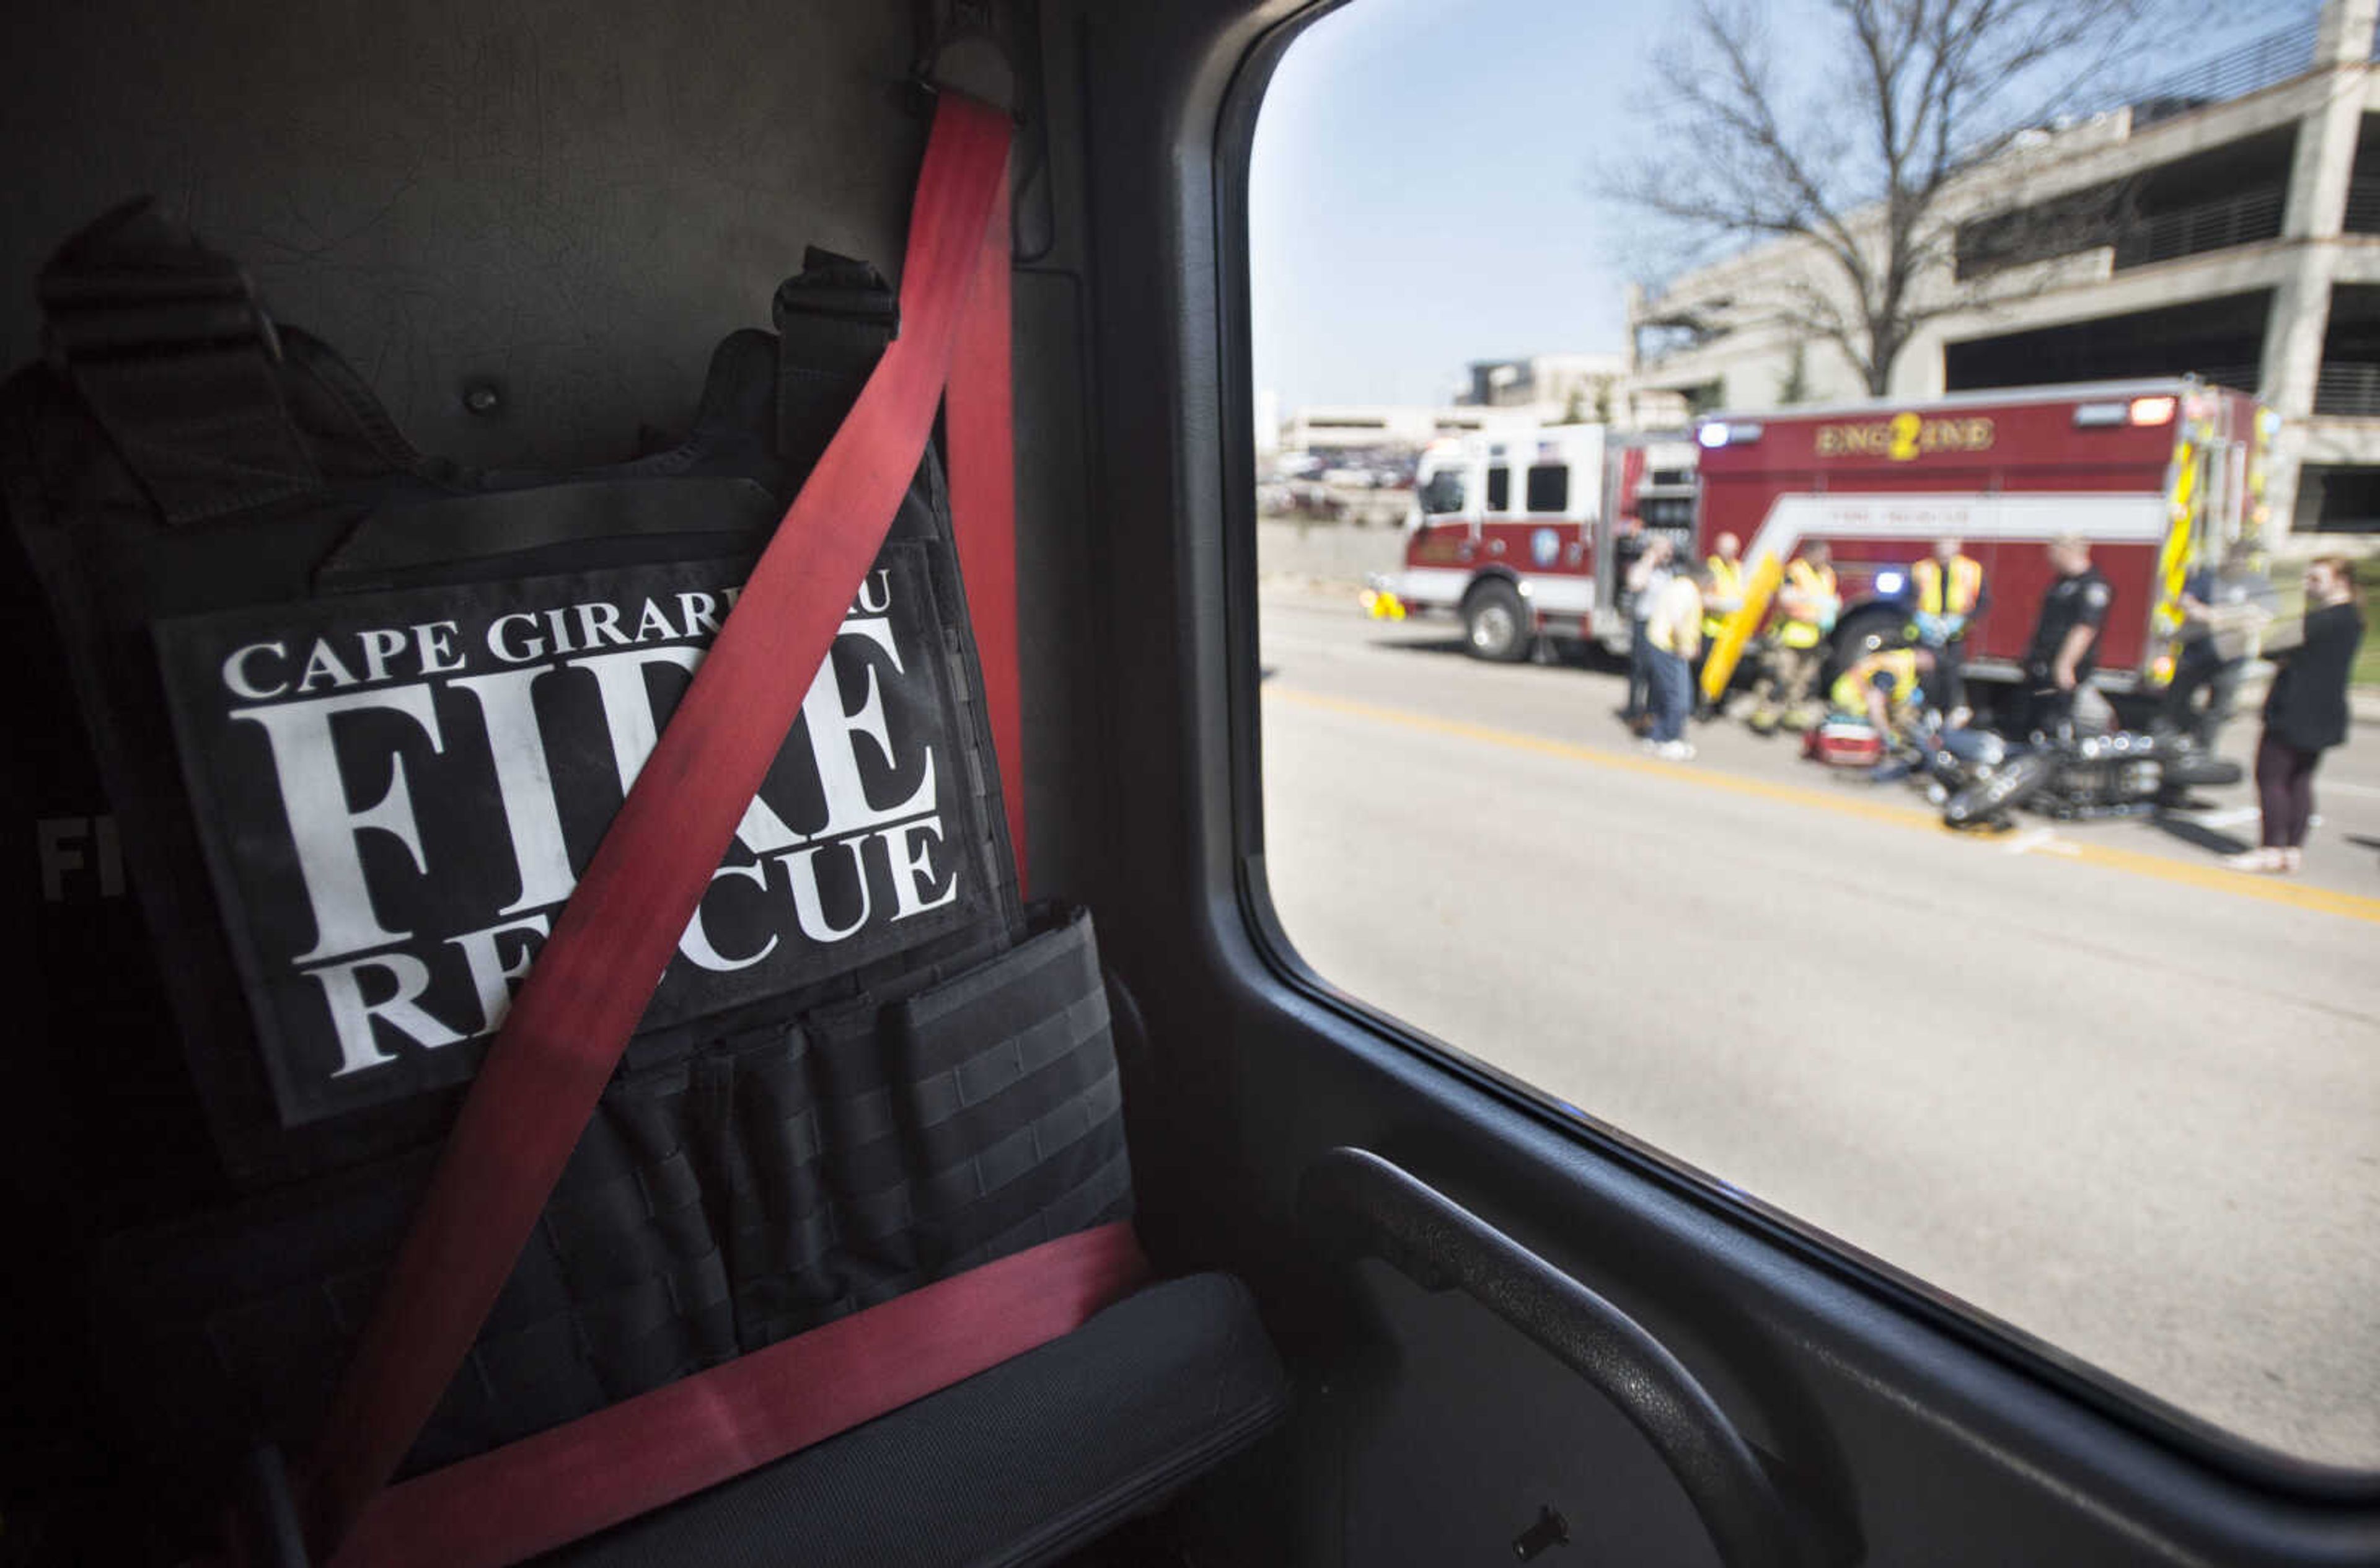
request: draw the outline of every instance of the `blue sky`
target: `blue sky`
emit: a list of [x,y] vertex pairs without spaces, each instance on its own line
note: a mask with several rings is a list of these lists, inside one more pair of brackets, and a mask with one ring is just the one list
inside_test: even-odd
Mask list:
[[1622,340],[1621,292],[1629,270],[1608,232],[1611,217],[1586,189],[1593,159],[1624,140],[1660,8],[1572,0],[1360,0],[1314,24],[1283,58],[1260,115],[1250,182],[1255,385],[1280,392],[1283,411],[1319,401],[1432,402],[1449,394],[1467,360],[1539,352],[1618,350]]
[[[1648,103],[1646,58],[1668,23],[1668,7],[1618,0],[1357,0],[1312,25],[1283,58],[1260,114],[1250,185],[1254,385],[1279,392],[1283,414],[1312,402],[1434,402],[1451,395],[1467,361],[1542,352],[1617,351],[1623,346],[1622,286],[1654,261],[1626,218],[1592,194],[1593,170],[1635,149]],[[2165,0],[2194,17],[2171,61],[2148,61],[2153,75],[2188,64],[2310,12],[2312,0]]]

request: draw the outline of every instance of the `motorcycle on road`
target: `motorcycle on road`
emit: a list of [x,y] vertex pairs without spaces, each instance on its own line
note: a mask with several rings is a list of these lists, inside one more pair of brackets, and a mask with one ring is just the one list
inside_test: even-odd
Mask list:
[[1997,831],[2011,826],[2015,811],[2028,809],[2064,822],[2143,815],[2180,805],[2192,788],[2235,785],[2244,777],[2240,764],[2211,754],[2187,736],[2167,732],[2046,735],[2015,742],[1988,730],[1918,727],[1903,740],[1912,752],[1911,776],[1923,780],[1929,798],[1940,807],[1945,824],[1954,829]]

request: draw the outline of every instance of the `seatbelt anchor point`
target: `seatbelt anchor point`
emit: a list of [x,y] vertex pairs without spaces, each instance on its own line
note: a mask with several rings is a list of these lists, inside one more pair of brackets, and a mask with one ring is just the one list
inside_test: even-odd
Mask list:
[[1015,18],[1009,0],[919,0],[917,12],[919,53],[907,83],[921,111],[944,91],[956,92],[1006,114],[1014,124],[1024,124],[1015,56]]

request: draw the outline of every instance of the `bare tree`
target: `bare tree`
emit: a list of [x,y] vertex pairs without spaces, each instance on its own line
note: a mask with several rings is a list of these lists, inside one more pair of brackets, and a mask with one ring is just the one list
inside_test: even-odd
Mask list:
[[[2168,6],[2162,0],[1808,0],[1813,30],[1784,50],[1751,0],[1694,0],[1678,33],[1655,55],[1662,93],[1649,154],[1609,182],[1612,195],[1661,223],[1700,256],[1764,240],[1803,241],[1815,249],[1815,266],[1777,269],[1757,299],[1730,299],[1730,315],[1763,314],[1796,334],[1837,345],[1874,395],[1887,392],[1895,361],[1926,322],[1980,300],[1939,286],[1953,265],[1960,214],[1947,200],[1957,184],[2102,84]],[[2107,231],[2119,191],[2069,202],[2054,221]],[[2058,252],[2058,245],[2022,225],[1999,235],[2003,256],[2021,261]],[[1837,62],[1793,79],[1791,63],[1815,58]]]

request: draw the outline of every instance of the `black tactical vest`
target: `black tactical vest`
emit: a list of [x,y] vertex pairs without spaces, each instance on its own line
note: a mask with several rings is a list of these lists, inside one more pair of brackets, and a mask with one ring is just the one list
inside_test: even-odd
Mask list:
[[[896,327],[893,296],[870,268],[816,251],[774,298],[775,334],[741,330],[720,344],[686,439],[617,467],[569,474],[463,470],[410,448],[358,377],[322,343],[266,318],[237,269],[135,206],[85,231],[42,273],[50,353],[0,392],[9,559],[0,562],[8,664],[21,698],[0,784],[19,844],[25,935],[7,944],[10,1178],[37,1231],[30,1257],[59,1270],[57,1335],[89,1307],[90,1341],[61,1351],[76,1381],[101,1368],[125,1397],[106,1421],[194,1503],[254,1440],[304,1451],[448,1124],[516,985],[783,509]],[[407,1468],[426,1469],[561,1422],[1003,1254],[1130,1212],[1131,1195],[1106,997],[1087,915],[1020,906],[941,471],[931,453],[518,1267]]]

